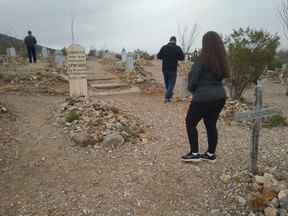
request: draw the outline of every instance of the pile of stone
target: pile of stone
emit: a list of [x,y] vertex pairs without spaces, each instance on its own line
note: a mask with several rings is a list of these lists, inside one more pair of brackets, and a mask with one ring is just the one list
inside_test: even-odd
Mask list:
[[[262,176],[255,176],[253,184],[253,192],[248,195],[248,204],[251,209],[256,212],[262,212],[266,216],[288,216],[288,182],[284,180],[278,181],[272,174],[266,173]],[[251,216],[257,214],[251,213]]]
[[114,62],[107,65],[106,63],[105,67],[106,65],[105,70],[114,73],[122,80],[132,85],[136,85],[140,87],[143,92],[147,94],[158,93],[162,93],[163,91],[163,86],[161,85],[153,78],[152,73],[149,72],[144,69],[145,64],[146,60],[144,60],[140,59],[135,62],[134,67],[134,71],[132,72],[127,72],[125,66],[126,65],[121,62]]
[[188,74],[191,70],[193,64],[194,63],[190,61],[186,61],[188,62],[180,63],[179,68],[179,72],[180,76],[188,76]]
[[0,65],[8,65],[9,62],[8,57],[9,56],[4,55],[0,55]]
[[8,111],[6,107],[0,103],[0,114],[3,113],[7,113]]
[[65,128],[66,133],[68,133],[75,144],[82,147],[103,145],[105,147],[117,147],[122,145],[125,143],[135,143],[140,140],[141,134],[144,134],[143,124],[136,118],[120,110],[112,105],[100,100],[96,101],[92,101],[81,98],[70,99],[62,105],[62,109],[60,117],[61,121]]
[[8,57],[8,60],[9,64],[16,65],[27,65],[28,63],[26,58],[21,56],[16,56],[14,57]]
[[32,70],[26,69],[15,68],[14,71],[9,69],[0,72],[1,80],[3,86],[7,85],[15,87],[13,91],[17,91],[17,90],[25,92],[37,92],[52,95],[60,94],[65,96],[68,92],[68,84],[64,78],[60,74],[56,72],[47,71],[43,68],[37,68]]
[[241,103],[241,102],[237,100],[233,100],[229,99],[230,100],[227,100],[224,108],[221,114],[220,115],[221,118],[228,121],[231,121],[234,114],[238,112],[244,112],[249,111],[249,108],[247,104]]

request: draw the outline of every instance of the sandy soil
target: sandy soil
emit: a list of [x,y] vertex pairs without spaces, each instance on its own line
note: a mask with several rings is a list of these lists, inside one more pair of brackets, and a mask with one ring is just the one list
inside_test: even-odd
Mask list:
[[[57,123],[56,111],[64,100],[64,96],[24,95],[19,93],[1,92],[0,99],[12,115],[0,115],[0,215],[10,216],[19,215],[55,216],[69,215],[73,216],[88,215],[177,215],[181,216],[196,215],[202,216],[211,215],[211,211],[217,209],[221,215],[248,215],[248,210],[237,202],[237,194],[246,197],[245,191],[236,191],[232,184],[228,186],[221,181],[222,174],[237,175],[247,168],[249,129],[235,124],[229,125],[219,122],[219,129],[220,133],[217,164],[212,165],[204,162],[197,165],[182,163],[179,158],[188,151],[188,146],[184,123],[188,102],[174,103],[164,106],[162,96],[139,94],[106,97],[100,99],[111,100],[125,110],[129,111],[145,122],[149,138],[145,144],[128,145],[108,152],[98,148],[82,148],[72,147],[71,142]],[[279,170],[288,172],[287,163],[288,129],[284,128],[262,129],[261,142],[260,167],[263,170],[275,167]],[[288,100],[281,86],[267,82],[264,85],[264,100],[269,105],[278,105],[287,116]],[[206,135],[202,122],[199,126],[199,137],[202,151],[206,150]],[[157,65],[152,71],[160,81],[162,77]]]

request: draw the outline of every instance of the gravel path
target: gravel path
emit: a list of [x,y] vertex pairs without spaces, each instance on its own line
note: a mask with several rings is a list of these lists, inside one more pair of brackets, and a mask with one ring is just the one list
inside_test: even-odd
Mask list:
[[[188,151],[188,146],[184,123],[187,108],[189,104],[182,102],[164,105],[162,96],[138,94],[106,97],[101,99],[110,101],[140,118],[146,124],[148,137],[145,144],[127,145],[109,152],[96,148],[78,148],[72,147],[69,139],[63,134],[63,130],[57,126],[54,111],[65,99],[61,97],[35,96],[25,96],[17,94],[7,93],[1,95],[1,100],[16,117],[16,121],[8,121],[0,117],[1,130],[6,131],[10,135],[0,136],[0,141],[10,139],[9,142],[0,143],[0,215],[51,215],[55,216],[66,215],[78,216],[83,215],[170,215],[189,216],[223,215],[248,215],[248,211],[239,200],[238,194],[246,199],[246,194],[239,185],[235,183],[236,178],[228,182],[223,178],[223,174],[232,177],[241,175],[242,171],[246,170],[248,153],[249,129],[236,124],[226,125],[221,121],[218,126],[220,132],[217,164],[212,165],[204,162],[197,165],[183,163],[179,160],[181,156]],[[261,134],[260,165],[262,170],[276,167],[276,171],[287,171],[288,128],[276,128],[274,129],[263,129]],[[276,104],[287,114],[288,98],[278,95],[283,91],[281,86],[267,82],[264,87],[265,91],[264,100],[269,104]],[[202,122],[199,126],[199,138],[202,151],[206,150],[206,134]]]

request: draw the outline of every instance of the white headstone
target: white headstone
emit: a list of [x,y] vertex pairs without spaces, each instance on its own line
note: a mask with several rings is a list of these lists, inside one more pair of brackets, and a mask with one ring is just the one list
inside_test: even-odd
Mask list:
[[121,53],[121,59],[122,63],[126,63],[127,61],[127,53],[126,49],[123,49]]
[[58,51],[57,50],[54,58],[55,64],[60,65],[64,65],[65,63],[65,58],[63,54],[61,53],[63,52]]
[[129,72],[133,72],[134,70],[134,54],[131,52],[129,52],[127,58],[127,63],[126,64],[128,73]]
[[44,47],[42,49],[42,57],[46,59],[47,57],[48,59],[49,54],[48,49]]
[[79,45],[73,44],[67,48],[67,60],[69,79],[70,97],[88,96],[87,79],[87,62],[86,58],[85,49]]
[[104,57],[106,59],[112,59],[113,58],[113,54],[108,51],[109,52],[105,52]]
[[9,48],[6,49],[7,56],[12,57],[16,57],[16,49],[13,47]]

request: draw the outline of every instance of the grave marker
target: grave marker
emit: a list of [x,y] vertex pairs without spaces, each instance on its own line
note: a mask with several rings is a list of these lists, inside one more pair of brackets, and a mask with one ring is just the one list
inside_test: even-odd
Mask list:
[[12,57],[16,57],[16,49],[13,47],[8,48],[6,50],[7,56]]
[[134,59],[134,54],[131,52],[129,52],[127,56],[127,64],[126,62],[127,71],[131,73],[132,72],[134,71],[134,62],[135,64]]
[[61,51],[56,51],[56,53],[54,59],[55,64],[60,65],[64,65],[65,63],[65,57],[62,53]]
[[249,165],[249,170],[252,174],[256,174],[257,172],[258,151],[259,147],[259,140],[260,132],[262,125],[262,120],[265,118],[270,117],[276,115],[280,113],[278,110],[271,108],[263,108],[263,99],[262,86],[258,80],[257,84],[256,91],[255,89],[256,103],[255,101],[256,108],[254,112],[251,112],[237,113],[234,115],[234,119],[238,121],[245,120],[253,120],[252,131],[250,143]]
[[122,63],[126,63],[127,61],[127,56],[128,58],[126,49],[122,49],[121,54],[121,59]]
[[48,49],[44,47],[42,49],[42,57],[45,59],[47,59],[49,55]]
[[88,96],[87,79],[87,62],[86,58],[85,49],[80,46],[80,45],[73,44],[67,48],[67,61],[68,67],[69,81],[70,95],[71,97]]

